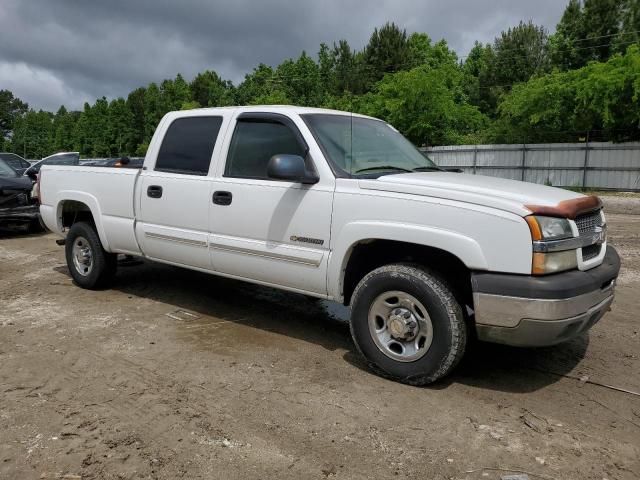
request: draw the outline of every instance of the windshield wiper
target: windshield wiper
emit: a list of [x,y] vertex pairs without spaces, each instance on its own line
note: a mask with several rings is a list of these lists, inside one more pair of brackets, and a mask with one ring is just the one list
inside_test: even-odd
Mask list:
[[437,171],[441,171],[442,169],[438,167],[434,166],[425,166],[421,167],[418,167],[413,169],[412,171],[415,172]]
[[410,173],[413,171],[411,170],[400,167],[387,165],[380,165],[382,166],[377,166],[369,167],[358,170],[354,172],[356,174],[368,171],[371,171],[383,169],[393,170]]

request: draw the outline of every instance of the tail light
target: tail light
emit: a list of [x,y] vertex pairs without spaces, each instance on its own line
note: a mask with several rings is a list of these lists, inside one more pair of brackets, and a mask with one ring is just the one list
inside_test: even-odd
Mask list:
[[43,204],[42,199],[41,180],[42,176],[42,171],[40,171],[37,175],[36,186],[37,200],[40,205],[42,205]]

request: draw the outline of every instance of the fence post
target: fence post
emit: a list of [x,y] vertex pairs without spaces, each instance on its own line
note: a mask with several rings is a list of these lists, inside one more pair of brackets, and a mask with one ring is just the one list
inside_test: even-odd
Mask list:
[[523,143],[522,148],[522,156],[521,175],[521,180],[525,182],[525,175],[526,155],[526,145],[527,144]]
[[477,171],[477,154],[478,148],[477,143],[475,146],[474,144],[473,161],[472,165],[473,167],[473,174],[475,175]]
[[587,132],[585,146],[585,154],[584,158],[583,175],[582,185],[583,191],[586,187],[586,182],[588,165],[589,155],[589,132]]

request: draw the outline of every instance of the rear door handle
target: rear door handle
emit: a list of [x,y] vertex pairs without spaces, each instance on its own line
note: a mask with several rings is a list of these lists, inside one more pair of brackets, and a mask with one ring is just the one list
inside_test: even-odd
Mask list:
[[232,193],[227,191],[217,191],[213,193],[213,203],[218,205],[227,206],[231,204],[232,202]]
[[162,196],[163,190],[161,186],[157,185],[150,185],[147,190],[147,193],[148,197],[153,198],[161,198]]

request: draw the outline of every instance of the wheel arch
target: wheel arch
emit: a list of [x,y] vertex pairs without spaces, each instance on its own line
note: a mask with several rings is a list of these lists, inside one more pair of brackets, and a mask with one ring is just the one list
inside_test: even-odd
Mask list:
[[78,221],[87,221],[93,224],[99,237],[104,249],[109,252],[109,244],[107,238],[101,219],[101,211],[97,199],[93,196],[87,193],[70,191],[71,192],[61,192],[61,199],[57,201],[56,214],[56,218],[58,225],[58,229],[62,232]]
[[[356,235],[336,247],[330,260],[328,286],[332,297],[348,305],[355,287],[362,277],[372,270],[386,264],[403,262],[416,263],[435,271],[465,294],[465,302],[469,301],[466,294],[470,292],[470,270],[475,269],[487,269],[487,262],[478,243],[473,239],[454,232],[419,226],[403,225],[383,226],[379,224],[367,229],[372,236]],[[374,229],[379,235],[373,235]]]

